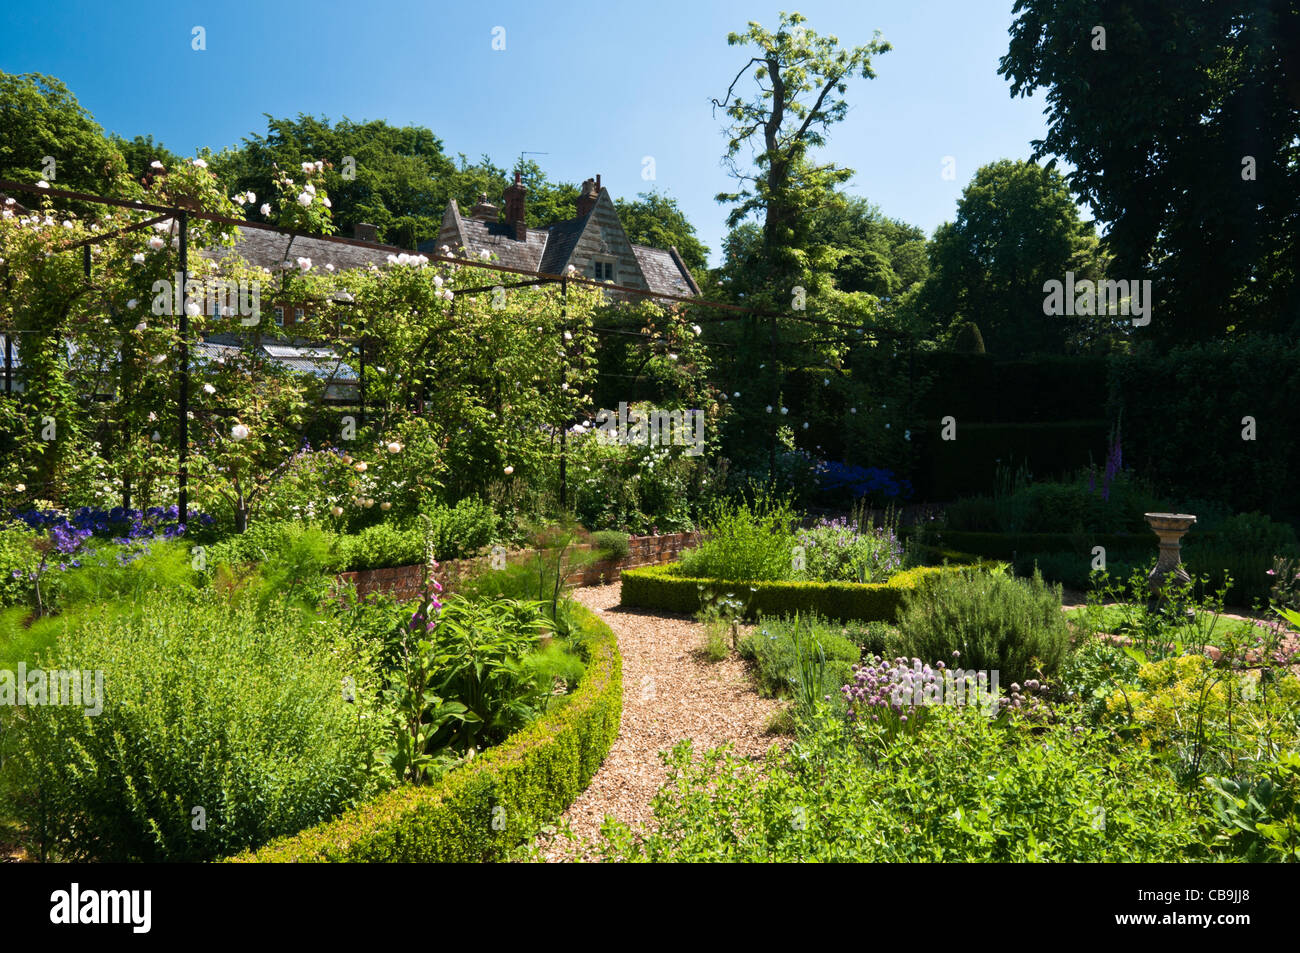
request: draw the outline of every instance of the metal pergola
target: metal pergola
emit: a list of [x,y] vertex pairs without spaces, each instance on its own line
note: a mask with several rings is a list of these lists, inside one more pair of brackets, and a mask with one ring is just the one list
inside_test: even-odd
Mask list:
[[[880,328],[867,329],[852,323],[713,300],[693,295],[681,295],[603,281],[572,274],[552,274],[478,260],[418,252],[429,261],[477,268],[523,279],[508,285],[493,284],[458,290],[456,296],[551,284],[560,285],[562,331],[568,318],[567,301],[569,284],[592,287],[607,292],[712,310],[718,314],[701,320],[710,323],[760,318],[768,318],[770,357],[776,367],[781,367],[777,319],[786,320],[835,331],[841,330],[858,335],[816,339],[818,343],[855,344],[882,337],[908,342],[908,379],[913,380],[914,352],[911,336],[897,330]],[[91,247],[115,237],[173,220],[178,226],[181,287],[189,280],[189,225],[192,220],[274,232],[285,236],[375,250],[377,243],[339,236],[323,236],[179,206],[169,206],[41,186],[0,179],[0,192],[19,191],[58,199],[113,207],[152,214],[151,218],[66,245],[59,252],[82,250],[84,274],[91,278]],[[179,522],[186,522],[188,510],[189,453],[190,341],[189,316],[182,307],[178,319],[178,469],[177,473]],[[567,426],[560,427],[560,505],[567,503]],[[13,329],[5,330],[4,365],[4,392],[11,393],[13,374]],[[365,335],[360,341],[359,387],[361,416],[365,418]],[[645,337],[641,332],[602,327],[594,332]],[[407,251],[397,246],[377,246],[403,252]],[[774,462],[776,445],[774,436],[771,451]]]

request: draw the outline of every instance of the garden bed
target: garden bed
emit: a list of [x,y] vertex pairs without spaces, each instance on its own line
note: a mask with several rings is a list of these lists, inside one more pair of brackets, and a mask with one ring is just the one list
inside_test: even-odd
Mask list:
[[587,610],[578,608],[592,653],[584,676],[565,706],[543,717],[469,763],[453,770],[433,785],[401,787],[330,821],[233,858],[229,862],[472,862],[500,860],[537,833],[543,824],[563,812],[586,787],[618,735],[622,709],[622,662],[612,630]]

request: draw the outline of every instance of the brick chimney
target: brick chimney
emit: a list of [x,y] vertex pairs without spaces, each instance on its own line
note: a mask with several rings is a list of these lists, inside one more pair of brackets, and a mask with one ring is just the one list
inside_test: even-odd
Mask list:
[[354,239],[361,241],[372,242],[377,242],[377,228],[374,224],[362,223],[354,223]]
[[487,193],[481,193],[478,203],[474,206],[471,212],[471,216],[475,219],[487,223],[494,223],[499,220],[498,207],[487,201]]
[[601,190],[600,175],[598,174],[595,179],[587,179],[582,184],[577,202],[577,217],[581,218],[589,215],[595,206]]
[[514,236],[516,240],[523,241],[527,239],[526,212],[526,198],[527,188],[522,183],[522,174],[516,171],[514,183],[504,190],[506,224],[514,229]]

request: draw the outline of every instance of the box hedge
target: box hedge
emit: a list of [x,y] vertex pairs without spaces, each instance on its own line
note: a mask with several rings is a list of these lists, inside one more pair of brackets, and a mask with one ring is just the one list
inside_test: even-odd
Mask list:
[[745,601],[747,617],[801,613],[816,613],[833,620],[893,621],[905,592],[926,576],[959,571],[963,566],[922,566],[900,572],[885,583],[875,584],[809,581],[761,581],[737,582],[682,576],[678,563],[624,570],[622,574],[621,604],[624,606],[690,614],[700,608],[702,594],[712,592],[734,593]]
[[436,784],[396,788],[329,821],[228,860],[235,862],[477,862],[503,860],[511,849],[532,838],[545,822],[561,814],[588,785],[618,734],[622,709],[622,664],[613,632],[586,608],[574,607],[591,647],[586,673],[564,706],[546,715],[472,761],[452,770]]

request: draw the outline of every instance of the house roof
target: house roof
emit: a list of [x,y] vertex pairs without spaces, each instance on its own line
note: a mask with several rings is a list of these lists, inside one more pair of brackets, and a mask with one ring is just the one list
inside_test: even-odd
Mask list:
[[265,229],[240,228],[233,250],[219,247],[202,249],[200,253],[205,259],[218,260],[233,252],[254,265],[276,270],[286,261],[294,261],[299,257],[311,258],[314,267],[333,265],[337,271],[366,267],[370,262],[382,266],[390,254],[402,253],[405,249],[379,244],[354,245],[289,234]]

